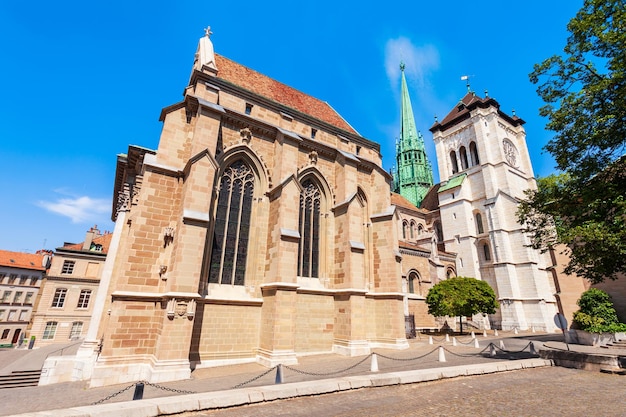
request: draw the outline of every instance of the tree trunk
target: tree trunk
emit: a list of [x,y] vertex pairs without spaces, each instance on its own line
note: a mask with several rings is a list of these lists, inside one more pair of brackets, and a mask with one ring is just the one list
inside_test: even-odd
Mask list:
[[462,321],[462,316],[459,316],[460,330],[460,334],[464,333],[463,332]]

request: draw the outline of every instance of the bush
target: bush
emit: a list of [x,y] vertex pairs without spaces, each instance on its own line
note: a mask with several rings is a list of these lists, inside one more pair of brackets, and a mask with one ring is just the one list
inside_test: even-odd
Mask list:
[[576,327],[584,331],[595,333],[601,333],[605,332],[612,333],[626,331],[626,324],[620,323],[610,297],[606,292],[595,288],[591,288],[583,293],[577,303],[580,308],[573,316],[573,322]]

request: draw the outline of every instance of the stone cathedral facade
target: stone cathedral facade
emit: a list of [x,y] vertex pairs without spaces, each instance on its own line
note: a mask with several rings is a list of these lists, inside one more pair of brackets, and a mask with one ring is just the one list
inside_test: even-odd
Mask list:
[[[194,368],[255,361],[268,366],[297,363],[298,355],[333,352],[345,355],[363,355],[378,347],[404,349],[412,327],[437,328],[442,324],[426,313],[425,297],[432,284],[460,274],[488,280],[505,303],[492,322],[505,328],[533,326],[551,331],[554,303],[544,264],[527,248],[519,227],[506,219],[523,189],[534,185],[521,120],[504,115],[494,100],[467,96],[443,121],[432,126],[442,183],[433,186],[421,135],[416,131],[403,73],[403,139],[403,181],[395,183],[398,193],[391,192],[392,176],[383,169],[379,144],[361,136],[329,105],[215,53],[208,32],[200,42],[183,100],[162,110],[162,134],[156,151],[132,145],[117,159],[113,211],[115,226],[87,334],[76,357],[49,358],[40,384],[72,380],[90,380],[91,387],[143,380],[158,382],[188,378]],[[421,188],[413,193],[409,172],[420,173],[414,183]]]

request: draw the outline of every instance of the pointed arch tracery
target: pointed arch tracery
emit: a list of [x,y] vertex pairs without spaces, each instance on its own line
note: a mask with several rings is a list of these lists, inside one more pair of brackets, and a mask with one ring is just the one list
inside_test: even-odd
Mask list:
[[320,231],[321,221],[321,212],[322,194],[319,185],[310,178],[306,178],[302,184],[302,190],[300,195],[299,218],[299,228],[300,238],[298,250],[298,268],[297,275],[302,277],[319,278]]
[[252,169],[248,163],[242,159],[237,159],[225,168],[220,178],[215,215],[209,271],[209,283],[233,285],[244,285],[250,233],[250,224],[255,187],[257,180]]

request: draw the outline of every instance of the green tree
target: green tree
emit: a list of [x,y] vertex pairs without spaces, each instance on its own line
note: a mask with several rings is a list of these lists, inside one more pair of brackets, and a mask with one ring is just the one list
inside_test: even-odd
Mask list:
[[580,309],[574,313],[573,320],[577,327],[582,330],[599,333],[602,332],[611,332],[626,331],[626,325],[619,323],[617,315],[610,297],[606,292],[595,288],[591,288],[583,293],[577,303]]
[[532,237],[532,246],[546,250],[559,243],[567,246],[571,258],[565,272],[578,274],[595,283],[602,282],[605,278],[616,279],[619,273],[626,273],[626,204],[624,195],[626,190],[626,156],[626,63],[626,3],[622,0],[585,0],[584,5],[567,26],[570,33],[563,55],[556,55],[535,66],[530,76],[530,81],[538,85],[537,92],[546,104],[540,110],[540,114],[548,118],[547,129],[556,132],[545,148],[555,159],[561,173],[538,179],[538,189],[528,191],[518,210],[518,218]]
[[472,316],[479,313],[490,314],[494,314],[497,307],[499,307],[494,290],[484,281],[468,277],[456,277],[442,281],[434,286],[430,289],[426,298],[429,314],[439,317],[444,316],[459,317],[460,327],[462,333],[462,316]]

